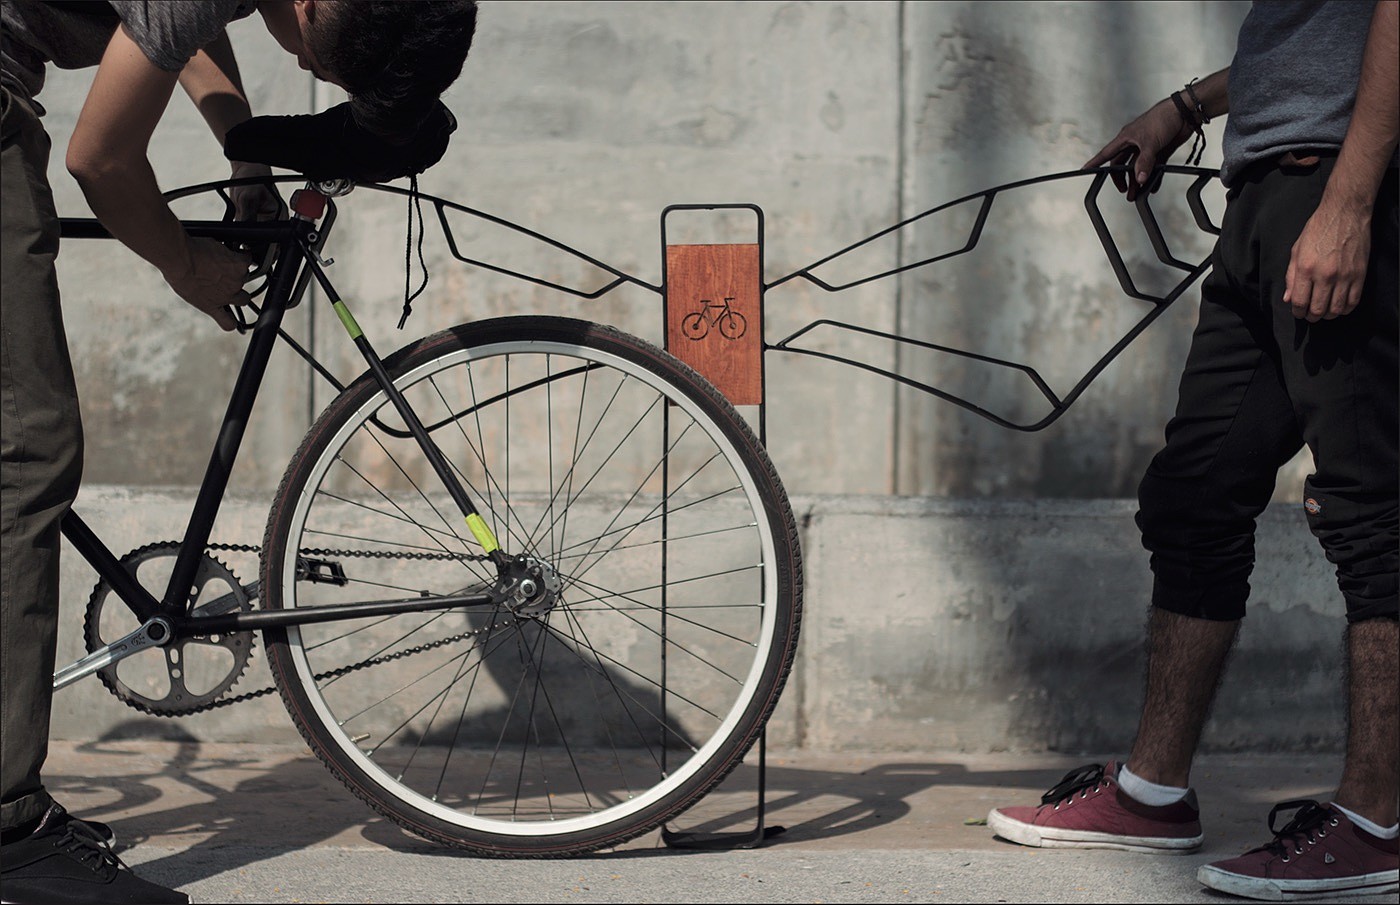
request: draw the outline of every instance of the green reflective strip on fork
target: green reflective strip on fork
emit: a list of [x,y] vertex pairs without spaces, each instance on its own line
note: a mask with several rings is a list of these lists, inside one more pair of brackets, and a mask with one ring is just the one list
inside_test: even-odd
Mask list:
[[342,323],[352,339],[357,339],[363,335],[360,327],[346,305],[341,301],[334,301],[333,307]]
[[476,514],[471,514],[466,517],[467,524],[474,536],[488,554],[500,549],[500,545],[493,533],[480,516]]

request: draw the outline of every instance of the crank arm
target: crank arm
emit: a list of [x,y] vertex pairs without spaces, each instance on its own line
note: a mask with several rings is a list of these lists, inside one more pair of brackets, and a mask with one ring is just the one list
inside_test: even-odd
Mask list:
[[163,617],[154,617],[126,636],[113,642],[61,669],[54,674],[53,689],[58,690],[104,668],[149,648],[162,646],[170,641],[173,633],[169,622]]
[[[240,605],[238,597],[234,593],[230,592],[203,604],[191,611],[190,616],[197,617],[202,617],[224,615],[238,610]],[[256,600],[260,593],[261,579],[242,585],[241,590],[249,600]]]

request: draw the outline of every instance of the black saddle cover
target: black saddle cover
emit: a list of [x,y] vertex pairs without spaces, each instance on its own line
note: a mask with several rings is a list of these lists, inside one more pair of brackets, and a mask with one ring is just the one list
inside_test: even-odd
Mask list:
[[283,116],[256,116],[234,127],[226,135],[224,152],[227,159],[261,164],[300,172],[312,180],[348,179],[358,183],[382,182],[419,175],[443,157],[457,121],[445,105],[438,101],[413,135],[396,143],[356,125],[347,101],[318,114]]

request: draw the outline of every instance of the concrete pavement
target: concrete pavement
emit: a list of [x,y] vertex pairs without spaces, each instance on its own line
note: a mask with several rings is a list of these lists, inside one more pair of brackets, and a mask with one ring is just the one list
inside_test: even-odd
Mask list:
[[[611,852],[580,859],[530,862],[485,860],[446,851],[403,833],[353,799],[304,747],[206,743],[181,737],[178,723],[163,723],[167,741],[113,739],[85,744],[57,741],[51,751],[47,779],[55,795],[76,813],[112,823],[125,859],[153,879],[181,887],[198,902],[1104,902],[1236,902],[1202,888],[1193,879],[1198,866],[1265,842],[1267,809],[1282,799],[1326,796],[1340,764],[1336,755],[1205,755],[1195,771],[1207,836],[1203,850],[1187,857],[1023,849],[996,839],[979,821],[997,804],[1032,803],[1069,768],[1101,758],[1052,754],[864,753],[769,750],[768,822],[787,829],[759,849],[712,853],[667,850],[654,832]],[[684,816],[684,827],[711,831],[752,826],[756,754],[732,778]]]

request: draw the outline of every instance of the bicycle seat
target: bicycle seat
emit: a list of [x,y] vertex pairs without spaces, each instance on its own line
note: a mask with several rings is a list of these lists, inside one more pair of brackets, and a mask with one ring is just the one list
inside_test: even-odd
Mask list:
[[312,180],[348,179],[357,183],[383,182],[419,174],[442,158],[457,120],[440,100],[408,140],[396,143],[356,125],[347,101],[318,114],[281,116],[256,116],[236,126],[227,133],[224,150],[226,158],[298,171]]

